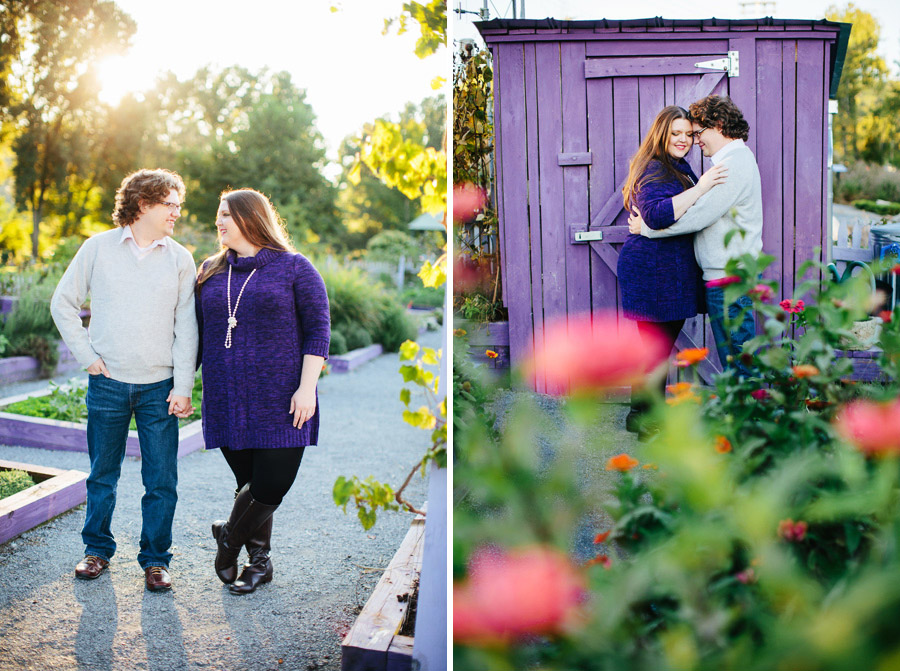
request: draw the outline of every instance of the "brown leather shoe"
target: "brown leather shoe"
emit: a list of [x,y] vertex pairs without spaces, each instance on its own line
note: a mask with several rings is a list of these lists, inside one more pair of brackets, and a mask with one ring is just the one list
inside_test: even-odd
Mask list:
[[97,556],[91,555],[87,555],[76,565],[75,574],[77,578],[89,580],[96,579],[102,572],[108,566],[109,562]]
[[145,580],[147,589],[151,591],[161,591],[171,589],[171,580],[166,567],[152,566],[145,569]]

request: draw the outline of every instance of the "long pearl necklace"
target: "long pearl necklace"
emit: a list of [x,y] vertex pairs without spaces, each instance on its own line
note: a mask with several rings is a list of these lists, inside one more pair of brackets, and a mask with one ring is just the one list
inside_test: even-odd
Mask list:
[[235,315],[237,310],[243,293],[249,281],[258,269],[254,268],[250,274],[245,280],[236,300],[233,311],[231,307],[231,293],[230,289],[231,283],[232,268],[229,264],[228,273],[227,293],[228,311],[228,325],[225,342],[225,348],[231,348],[232,344],[232,331],[237,325],[237,321]]

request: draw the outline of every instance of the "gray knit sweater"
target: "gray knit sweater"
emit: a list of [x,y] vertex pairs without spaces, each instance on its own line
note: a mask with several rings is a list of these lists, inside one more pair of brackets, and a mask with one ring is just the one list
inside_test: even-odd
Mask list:
[[[190,252],[169,237],[166,245],[156,248],[139,261],[122,238],[122,229],[116,228],[93,236],[84,242],[60,281],[51,301],[51,312],[62,337],[80,364],[86,367],[102,357],[113,379],[126,383],[141,384],[157,382],[174,376],[174,394],[191,397],[198,344],[198,332],[194,306],[195,266]],[[79,311],[87,295],[91,295],[91,318],[89,332],[82,328]]]
[[[752,151],[741,142],[741,146],[727,153],[721,162],[729,167],[726,182],[715,186],[705,194],[675,223],[664,229],[654,230],[643,224],[641,234],[651,238],[682,235],[695,232],[694,251],[705,281],[725,277],[725,262],[747,253],[758,255],[762,249],[762,229],[763,219],[760,174]],[[725,237],[732,230],[740,231],[733,235],[726,248]]]

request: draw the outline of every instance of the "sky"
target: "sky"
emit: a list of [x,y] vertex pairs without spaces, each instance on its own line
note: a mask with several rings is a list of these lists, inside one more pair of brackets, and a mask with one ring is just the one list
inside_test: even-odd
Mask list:
[[127,89],[138,91],[152,87],[157,75],[170,69],[181,79],[188,79],[202,66],[240,65],[254,71],[266,67],[273,71],[288,70],[296,86],[307,89],[307,98],[317,117],[317,126],[327,142],[328,158],[336,162],[339,145],[345,136],[358,132],[364,123],[400,111],[407,102],[417,102],[436,93],[431,86],[432,79],[449,71],[450,53],[446,48],[423,60],[414,54],[418,26],[399,37],[395,31],[383,36],[384,19],[401,14],[403,0],[338,0],[309,2],[277,0],[203,0],[116,0],[116,4],[137,22],[137,31],[132,40],[132,47],[123,58],[111,58],[103,69],[104,99],[115,103]]
[[[840,8],[846,7],[848,0],[781,0],[753,3],[736,0],[720,0],[714,3],[690,2],[683,0],[630,0],[616,3],[585,0],[524,0],[526,18],[539,19],[550,17],[561,19],[638,19],[659,16],[669,19],[698,19],[715,17],[725,19],[772,17],[796,19],[822,19],[827,6],[833,4]],[[900,3],[895,0],[853,0],[854,6],[872,14],[881,25],[879,51],[893,74],[900,74],[900,68],[895,61],[900,60]],[[466,13],[461,20],[454,11],[454,38],[468,37],[478,39],[478,34],[471,22],[479,17]],[[487,0],[491,18],[512,18],[511,0]],[[451,7],[476,11],[484,5],[484,0],[451,0]],[[745,13],[743,5],[755,6]],[[516,7],[521,8],[522,0],[516,0]]]

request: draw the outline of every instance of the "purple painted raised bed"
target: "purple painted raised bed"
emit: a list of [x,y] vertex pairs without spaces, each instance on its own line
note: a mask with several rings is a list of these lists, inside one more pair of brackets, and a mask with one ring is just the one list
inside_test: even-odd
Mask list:
[[[0,411],[0,444],[13,445],[70,451],[87,452],[86,425],[81,423],[26,416]],[[204,447],[201,421],[197,420],[179,429],[179,441],[178,458]],[[126,443],[126,456],[140,458],[140,445],[137,431],[129,431]],[[26,398],[48,393],[49,390],[0,400],[0,407]]]
[[[0,385],[10,384],[37,379],[41,376],[39,361],[33,357],[18,356],[0,359]],[[57,374],[80,369],[80,365],[63,341],[59,341],[58,346],[59,357],[56,369]]]
[[332,373],[345,373],[356,368],[364,363],[380,356],[383,352],[383,347],[379,344],[374,344],[367,347],[356,349],[341,355],[333,355],[329,357]]
[[[763,251],[777,258],[765,277],[779,280],[783,297],[793,296],[796,269],[809,258],[824,262],[830,242],[828,147],[829,143],[828,99],[836,93],[850,25],[820,20],[746,19],[673,20],[657,18],[616,21],[497,20],[475,24],[493,54],[496,186],[504,293],[502,298],[509,312],[509,348],[515,365],[536,345],[542,345],[545,320],[600,310],[621,311],[616,270],[619,250],[627,235],[627,214],[623,209],[622,191],[630,160],[659,110],[674,103],[684,107],[711,93],[729,95],[742,110],[750,126],[748,145],[756,156],[763,184]],[[687,322],[677,347],[714,347],[709,326],[702,315]],[[687,158],[698,175],[710,164],[695,148]],[[740,64],[728,72],[704,64],[723,59]],[[537,390],[552,392],[546,380],[534,380]],[[593,239],[576,241],[576,232],[592,232]]]
[[0,470],[23,470],[30,474],[36,485],[14,495],[0,500],[0,544],[1,544],[86,501],[86,482],[87,474],[76,470],[64,470],[15,462],[0,461]]

